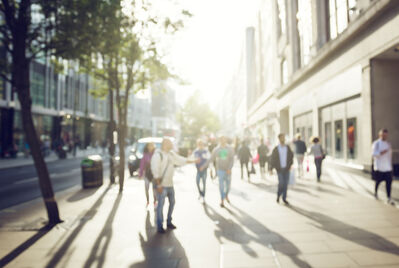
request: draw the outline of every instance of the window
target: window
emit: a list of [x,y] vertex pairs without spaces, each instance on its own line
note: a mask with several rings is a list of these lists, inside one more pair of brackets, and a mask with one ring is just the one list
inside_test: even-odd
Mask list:
[[343,142],[343,131],[342,127],[343,125],[342,120],[337,120],[339,121],[335,121],[335,158],[342,158],[343,156],[342,154],[343,150],[342,146]]
[[348,27],[349,21],[353,20],[357,14],[357,0],[329,0],[329,13],[330,35],[330,39],[334,39]]
[[0,99],[5,99],[5,84],[3,80],[1,78],[0,80]]
[[45,88],[44,75],[45,71],[44,66],[35,62],[33,62],[31,66],[30,75],[30,87],[33,105],[41,106],[45,107]]
[[330,154],[332,150],[332,146],[331,131],[331,122],[326,122],[328,123],[325,123],[324,129],[325,145],[325,149],[327,154]]
[[311,0],[302,0],[298,2],[297,24],[299,35],[300,43],[301,65],[303,66],[307,64],[310,60],[313,36],[312,35],[312,11]]
[[347,147],[348,145],[347,155],[348,159],[355,159],[357,154],[357,133],[356,118],[349,118],[351,119],[347,119]]
[[277,0],[278,11],[279,25],[280,35],[281,35],[285,34],[287,29],[286,18],[286,9],[285,0]]

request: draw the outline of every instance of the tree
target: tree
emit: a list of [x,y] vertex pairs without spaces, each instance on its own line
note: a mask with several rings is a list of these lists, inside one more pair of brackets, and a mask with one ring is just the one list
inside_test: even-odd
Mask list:
[[213,133],[217,132],[220,128],[220,123],[219,119],[216,114],[212,111],[207,103],[201,102],[200,92],[196,91],[192,96],[190,96],[179,113],[178,114],[178,120],[181,125],[182,132],[182,136],[188,138],[191,142],[193,145],[195,141],[201,134],[206,134]]
[[[40,189],[43,197],[49,220],[49,226],[61,222],[59,212],[47,167],[42,155],[39,141],[32,118],[32,101],[30,89],[30,64],[34,59],[50,57],[51,53],[60,54],[68,50],[73,42],[80,41],[88,38],[86,32],[90,33],[85,26],[93,26],[93,24],[81,24],[85,16],[84,11],[93,8],[94,0],[82,1],[76,1],[60,0],[56,1],[36,0],[22,0],[18,1],[8,0],[1,0],[0,9],[2,20],[0,26],[0,38],[1,44],[7,52],[7,57],[1,61],[0,76],[11,84],[12,91],[17,93],[21,109],[22,123],[26,138],[29,145],[38,177]],[[58,37],[62,35],[61,32],[67,29],[67,37],[72,28],[77,32],[73,35],[69,35],[70,42],[62,43]],[[90,42],[86,40],[87,46],[82,46],[82,50],[89,47]],[[78,50],[74,52],[78,55],[82,51]],[[58,34],[56,39],[54,33]]]

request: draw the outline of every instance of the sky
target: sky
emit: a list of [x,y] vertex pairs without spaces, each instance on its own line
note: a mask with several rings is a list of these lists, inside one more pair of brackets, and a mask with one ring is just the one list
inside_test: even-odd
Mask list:
[[[185,23],[185,27],[171,38],[165,46],[165,61],[180,78],[187,82],[187,85],[171,84],[176,90],[177,103],[184,104],[185,100],[197,90],[201,92],[202,100],[209,102],[211,107],[216,108],[217,104],[221,98],[224,90],[238,66],[240,55],[244,46],[245,28],[254,24],[255,12],[259,0],[175,0],[178,6],[188,10],[194,16],[187,19]],[[165,7],[164,12],[173,14],[173,10],[176,10],[176,4],[175,7]],[[164,3],[166,0],[158,0]]]

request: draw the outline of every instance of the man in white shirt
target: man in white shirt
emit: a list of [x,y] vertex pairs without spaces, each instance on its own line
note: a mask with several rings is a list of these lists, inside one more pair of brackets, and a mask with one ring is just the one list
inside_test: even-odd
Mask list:
[[375,196],[378,200],[378,190],[379,184],[383,181],[385,181],[388,200],[388,202],[391,202],[391,196],[392,174],[392,148],[390,144],[387,140],[388,140],[388,129],[381,129],[379,132],[379,139],[373,142],[372,148],[373,164],[375,172],[375,178],[374,178],[376,182],[375,187]]
[[166,196],[168,197],[169,205],[167,219],[167,229],[175,229],[176,227],[172,222],[172,215],[175,203],[175,194],[173,184],[174,166],[181,166],[190,163],[195,163],[195,161],[188,160],[188,159],[179,155],[172,151],[173,147],[173,144],[170,139],[164,138],[162,142],[161,149],[157,149],[154,153],[151,160],[151,171],[152,171],[157,191],[157,197],[158,203],[156,211],[157,219],[157,229],[159,233],[165,233],[165,229],[163,227],[163,208]]

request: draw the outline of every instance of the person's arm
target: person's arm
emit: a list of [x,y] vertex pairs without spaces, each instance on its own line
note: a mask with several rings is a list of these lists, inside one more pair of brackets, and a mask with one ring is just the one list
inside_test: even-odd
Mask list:
[[209,159],[200,167],[200,171],[201,171],[208,167],[210,163],[214,162],[216,158],[216,154],[217,148],[216,148],[214,149],[213,149],[212,153]]
[[144,174],[144,170],[146,162],[145,159],[145,157],[146,159],[145,154],[140,161],[139,174],[139,178],[142,178]]
[[381,156],[382,154],[382,152],[380,152],[379,147],[379,141],[375,141],[372,146],[372,156],[377,158]]
[[229,171],[231,171],[232,167],[233,169],[234,161],[234,151],[231,147],[229,151],[229,157],[228,155],[229,159]]

